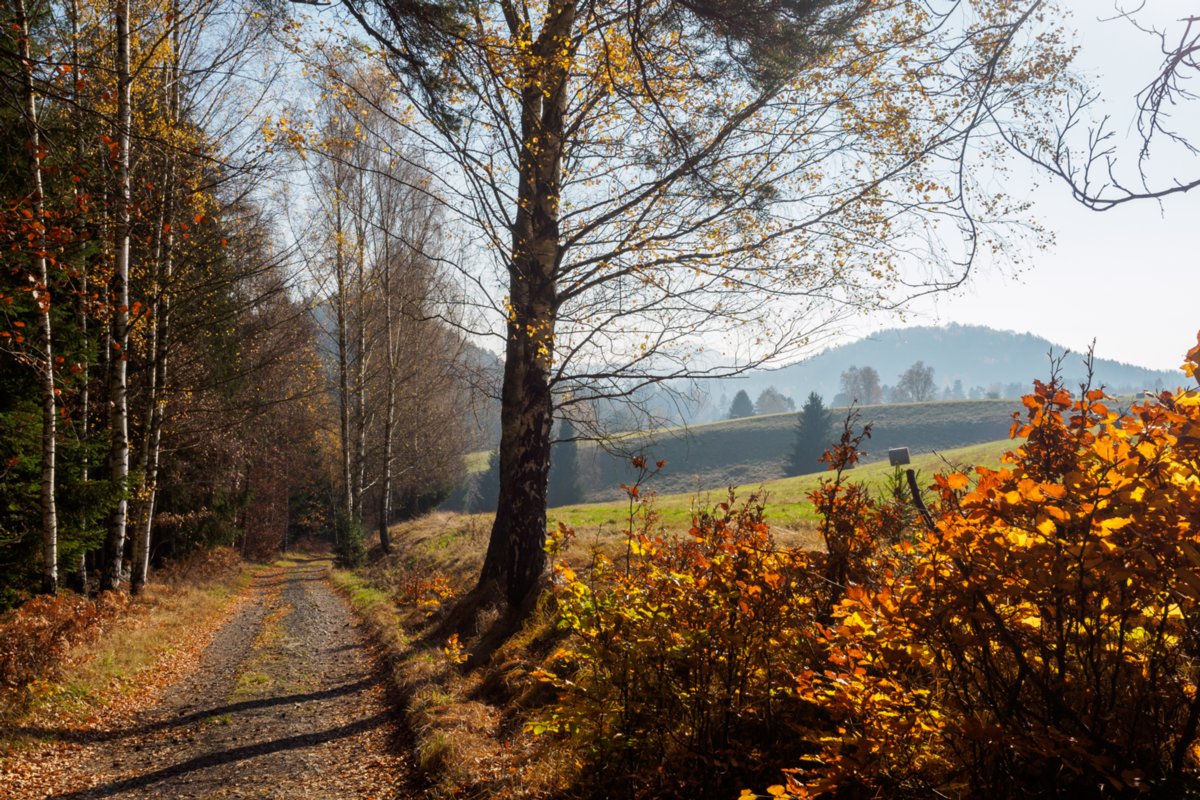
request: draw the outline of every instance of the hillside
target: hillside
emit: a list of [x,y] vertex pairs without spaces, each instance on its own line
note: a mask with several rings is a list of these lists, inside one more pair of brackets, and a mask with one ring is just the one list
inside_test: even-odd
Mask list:
[[[952,324],[885,330],[854,342],[827,349],[805,361],[774,370],[759,370],[738,378],[711,382],[706,387],[711,401],[702,414],[723,416],[736,392],[743,389],[753,398],[767,386],[774,386],[800,404],[807,393],[815,391],[831,402],[840,389],[840,375],[851,366],[876,368],[882,384],[895,385],[901,372],[919,359],[932,368],[939,391],[960,381],[965,394],[975,388],[980,397],[993,390],[1003,397],[1016,397],[1028,390],[1034,379],[1046,377],[1049,370],[1048,352],[1062,353],[1067,349],[1035,334],[996,330],[988,327]],[[1095,362],[1096,384],[1103,384],[1111,393],[1130,393],[1157,387],[1173,388],[1184,379],[1178,372],[1148,369],[1103,358],[1102,348]],[[1069,386],[1079,383],[1086,373],[1081,354],[1068,354],[1061,369]]]
[[[662,472],[649,481],[648,486],[661,494],[711,490],[733,485],[748,485],[784,477],[784,462],[793,445],[797,414],[785,413],[718,422],[668,430],[649,436],[632,436],[618,441],[622,455],[609,454],[592,444],[579,449],[580,467],[588,501],[599,501],[620,497],[619,483],[631,481],[632,472],[625,454],[644,453],[651,462],[662,459],[668,463]],[[974,401],[897,404],[862,408],[860,424],[872,424],[872,435],[865,447],[864,463],[881,460],[891,447],[909,447],[914,455],[989,442],[1007,437],[1018,403],[1011,400]],[[836,426],[844,419],[847,409],[838,407],[832,411]]]

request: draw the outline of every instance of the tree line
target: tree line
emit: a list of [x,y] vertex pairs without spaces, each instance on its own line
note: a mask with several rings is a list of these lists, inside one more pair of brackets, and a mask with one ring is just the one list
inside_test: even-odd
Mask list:
[[[290,538],[328,529],[361,532],[363,519],[375,521],[386,544],[386,520],[428,507],[457,477],[463,381],[449,370],[464,342],[438,319],[434,301],[440,231],[436,209],[415,186],[429,179],[412,164],[402,178],[396,157],[346,134],[358,111],[326,101],[319,142],[280,144],[262,132],[276,106],[267,99],[292,80],[282,40],[291,24],[252,5],[213,0],[44,3],[18,0],[6,6],[0,65],[0,129],[4,130],[3,213],[0,230],[7,253],[0,290],[0,605],[12,605],[33,589],[54,593],[65,582],[83,591],[143,587],[151,562],[202,547],[235,544],[246,554],[272,554]],[[323,205],[289,236],[281,186],[306,175]],[[309,59],[315,74],[336,75],[331,66]]]

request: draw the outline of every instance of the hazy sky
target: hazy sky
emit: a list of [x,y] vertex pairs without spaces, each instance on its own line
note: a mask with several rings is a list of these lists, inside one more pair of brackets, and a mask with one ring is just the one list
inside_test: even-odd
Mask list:
[[[1101,213],[1076,205],[1063,185],[1044,180],[1029,192],[1037,219],[1057,237],[1052,249],[1033,253],[1025,271],[1016,277],[983,267],[965,290],[921,304],[905,322],[912,324],[956,322],[1031,332],[1078,351],[1096,338],[1098,355],[1154,368],[1175,369],[1196,339],[1200,318],[1200,189],[1156,203],[1133,203]],[[1120,20],[1099,23],[1098,17],[1111,15],[1114,0],[1063,0],[1073,11],[1072,25],[1079,31],[1080,54],[1077,64],[1101,89],[1116,132],[1124,138],[1130,131],[1136,93],[1153,77],[1161,59],[1157,41]],[[1198,12],[1195,0],[1148,0],[1142,20],[1164,23]],[[1200,177],[1200,158],[1164,151],[1155,168],[1169,167],[1180,179]],[[1178,126],[1200,133],[1200,99],[1178,112]],[[892,320],[874,320],[858,328],[860,336],[872,327],[897,324]],[[1124,139],[1123,153],[1136,156],[1136,141]],[[1020,168],[1017,173],[1030,178],[1032,171]]]

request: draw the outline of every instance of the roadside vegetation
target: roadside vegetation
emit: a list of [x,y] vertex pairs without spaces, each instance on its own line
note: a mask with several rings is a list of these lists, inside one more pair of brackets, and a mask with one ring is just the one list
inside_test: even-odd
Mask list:
[[185,674],[211,635],[227,617],[256,569],[227,548],[200,553],[166,566],[137,598],[111,591],[90,599],[67,593],[32,601],[0,618],[0,773],[36,766],[20,763],[26,750],[39,747],[43,738],[54,740],[56,732],[69,727],[78,731],[113,725],[145,707],[157,691]]
[[[1168,391],[1124,410],[1098,389],[1076,394],[1052,379],[1026,396],[1013,441],[960,451],[939,464],[920,463],[930,519],[889,481],[886,467],[855,467],[866,434],[851,418],[828,455],[829,472],[790,480],[795,493],[807,488],[812,538],[790,537],[775,521],[771,496],[747,491],[696,504],[685,527],[675,522],[681,500],[644,494],[637,480],[627,485],[623,518],[616,506],[594,507],[620,528],[590,536],[568,517],[549,538],[553,568],[548,593],[520,619],[475,601],[469,587],[483,556],[485,519],[438,513],[394,530],[401,551],[339,581],[390,644],[396,684],[406,695],[420,763],[441,791],[492,796],[886,797],[1073,796],[1185,796],[1200,789],[1200,706],[1190,654],[1200,638],[1200,540],[1190,521],[1200,508],[1200,393]],[[1189,376],[1200,366],[1199,345],[1189,353]],[[647,475],[657,467],[638,459],[634,466]]]

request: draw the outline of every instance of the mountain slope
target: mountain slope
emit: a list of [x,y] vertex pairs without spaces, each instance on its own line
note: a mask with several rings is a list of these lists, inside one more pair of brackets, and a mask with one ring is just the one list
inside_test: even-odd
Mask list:
[[[1034,334],[995,330],[987,327],[952,324],[939,327],[925,326],[881,331],[861,340],[829,349],[801,363],[774,370],[756,371],[742,378],[715,382],[708,387],[715,411],[720,409],[720,397],[732,398],[737,391],[744,388],[753,398],[767,386],[774,386],[800,403],[811,390],[831,401],[840,390],[840,373],[852,366],[876,368],[883,384],[895,385],[901,373],[918,359],[934,369],[934,380],[940,390],[960,380],[965,393],[976,387],[984,392],[995,391],[1001,396],[1016,396],[1029,389],[1034,379],[1048,377],[1050,350],[1060,356],[1066,349]],[[1159,387],[1175,387],[1184,377],[1176,372],[1148,369],[1098,357],[1095,362],[1095,383],[1105,385],[1112,393],[1128,393]],[[1069,386],[1079,383],[1086,374],[1082,355],[1071,353],[1063,359],[1062,373]]]

